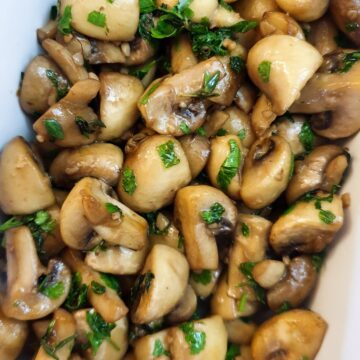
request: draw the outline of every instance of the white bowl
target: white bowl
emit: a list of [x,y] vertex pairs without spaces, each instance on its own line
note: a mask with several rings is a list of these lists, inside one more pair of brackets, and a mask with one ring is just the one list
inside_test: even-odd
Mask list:
[[[352,200],[351,208],[346,211],[346,224],[336,242],[332,247],[320,275],[320,279],[310,307],[321,314],[328,321],[329,328],[317,360],[354,360],[360,358],[358,352],[360,328],[360,181],[360,166],[357,158],[360,153],[360,135],[348,143],[353,160],[350,174],[342,192],[350,192]],[[36,34],[36,29],[47,21],[51,5],[56,4],[55,0],[19,0],[15,1],[3,1],[0,13],[0,40],[1,46],[0,69],[0,147],[14,136],[20,134],[28,138],[32,136],[29,120],[25,117],[20,108],[16,94],[21,73],[32,58],[39,53],[40,49],[37,43]]]

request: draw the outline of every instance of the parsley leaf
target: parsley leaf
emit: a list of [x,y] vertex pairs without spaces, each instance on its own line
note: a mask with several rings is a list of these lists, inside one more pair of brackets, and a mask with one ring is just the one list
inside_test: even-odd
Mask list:
[[287,301],[285,301],[276,312],[278,314],[288,311],[292,309],[292,305]]
[[240,348],[240,346],[236,344],[229,344],[228,346],[226,355],[225,360],[235,360],[237,356],[241,355]]
[[238,303],[238,311],[241,313],[245,311],[246,309],[246,307],[248,295],[245,291],[241,296]]
[[[265,304],[265,291],[254,279],[252,273],[252,271],[256,264],[255,262],[245,262],[240,264],[240,271],[244,274],[247,279],[246,285],[253,289],[255,292],[257,299],[260,303]],[[239,285],[243,287],[243,284]]]
[[146,92],[140,100],[140,104],[142,105],[146,105],[148,102],[150,97],[157,89],[160,86],[161,82],[157,82]]
[[225,129],[222,128],[218,130],[216,134],[216,136],[224,136],[228,134],[228,131]]
[[170,357],[171,355],[169,351],[165,349],[160,339],[156,339],[154,344],[154,348],[152,354],[155,358],[158,357],[162,356],[162,355]]
[[192,272],[191,276],[194,281],[203,285],[208,285],[212,280],[212,271],[210,270],[204,270],[201,272]]
[[298,136],[300,141],[302,144],[304,148],[306,153],[308,153],[312,151],[314,144],[315,136],[310,124],[308,121],[305,121],[302,126],[301,130]]
[[158,216],[158,212],[152,212],[144,214],[144,215],[149,225],[149,235],[164,235],[168,234],[168,231],[171,225],[171,224],[170,220],[165,228],[161,229],[158,228],[156,224],[157,216]]
[[39,292],[51,299],[57,299],[64,294],[65,288],[64,284],[62,281],[56,282],[54,282],[51,275],[47,275],[41,280],[39,285],[38,288]]
[[63,129],[61,125],[57,120],[53,119],[47,119],[43,121],[44,125],[45,128],[49,136],[51,141],[58,140],[63,140],[65,135]]
[[111,214],[118,213],[122,216],[123,216],[122,210],[116,205],[113,204],[108,202],[109,203],[105,203],[105,205],[107,212]]
[[184,236],[181,234],[179,234],[177,248],[181,250],[185,249],[184,248]]
[[219,5],[225,9],[229,11],[234,11],[232,7],[227,3],[223,0],[219,0]]
[[197,135],[206,137],[206,133],[203,127],[199,127],[199,128],[195,130],[197,131],[195,131]]
[[134,301],[144,293],[149,291],[151,284],[152,280],[155,278],[154,274],[150,272],[146,272],[146,273],[139,275],[136,280],[131,290],[131,300]]
[[121,293],[121,288],[117,278],[114,275],[106,273],[100,273],[100,277],[107,287],[115,291],[120,295]]
[[66,35],[67,35],[71,34],[72,30],[71,21],[72,23],[72,7],[68,5],[64,8],[64,11],[61,17],[60,15],[60,17],[58,23],[58,30],[61,34]]
[[271,66],[271,62],[269,61],[263,61],[259,64],[258,68],[258,72],[260,77],[264,83],[268,83],[270,79]]
[[176,165],[180,163],[180,159],[177,156],[174,149],[175,143],[171,140],[167,142],[158,146],[157,147],[157,151],[160,157],[165,168],[169,168]]
[[145,77],[148,73],[156,64],[156,60],[152,60],[152,61],[140,67],[135,68],[129,71],[129,75],[135,76],[141,80]]
[[241,225],[241,231],[243,236],[245,237],[249,237],[250,231],[250,230],[247,224],[242,222]]
[[85,307],[87,303],[87,296],[88,288],[86,284],[82,284],[82,280],[81,276],[79,272],[77,272],[72,275],[72,278],[70,290],[65,302],[64,305],[65,308],[70,311],[74,311],[79,309]]
[[91,288],[94,293],[100,295],[104,294],[106,292],[106,288],[102,285],[99,283],[95,281],[92,281],[91,284]]
[[140,0],[140,13],[142,14],[149,13],[157,9],[155,0]]
[[20,221],[22,220],[15,217],[12,217],[6,221],[2,224],[0,226],[0,232],[4,232],[12,228],[18,227],[22,225],[23,225],[23,221]]
[[219,223],[222,219],[222,215],[225,211],[224,207],[219,203],[217,202],[212,205],[211,206],[209,210],[201,211],[201,213],[200,214],[203,220],[206,224],[210,225],[214,223]]
[[106,14],[94,10],[88,14],[87,21],[92,24],[99,27],[103,28],[106,27]]
[[230,65],[232,70],[237,73],[241,73],[245,68],[245,60],[238,56],[231,56],[230,59]]
[[241,162],[241,151],[237,143],[234,139],[230,139],[228,143],[230,148],[229,154],[221,166],[219,172],[217,176],[217,183],[223,191],[226,191],[232,180],[236,175],[239,169]]
[[87,138],[89,138],[89,135],[94,133],[100,128],[104,128],[106,127],[104,123],[101,120],[97,119],[88,122],[80,116],[76,116],[75,118],[75,122],[78,127],[81,134]]
[[209,71],[205,71],[203,81],[202,89],[196,93],[190,96],[202,97],[203,98],[215,96],[217,96],[220,94],[214,93],[214,91],[220,79],[220,71],[217,71],[211,75]]
[[325,252],[323,252],[316,254],[312,255],[312,264],[317,272],[319,273],[323,264],[325,257]]
[[243,20],[232,26],[230,28],[233,32],[237,32],[244,33],[254,29],[259,25],[258,21],[252,20]]
[[188,134],[190,134],[191,130],[189,126],[187,125],[185,121],[183,121],[179,124],[181,125],[179,126],[182,132],[187,135]]
[[326,224],[332,224],[336,218],[336,216],[330,211],[321,209],[320,208],[319,215],[320,220]]
[[206,333],[202,331],[196,331],[193,323],[191,322],[187,322],[179,326],[185,335],[185,340],[188,344],[190,348],[190,353],[193,355],[199,354],[204,348],[206,344]]
[[237,135],[238,136],[240,140],[245,140],[246,136],[246,129],[244,128],[240,130]]
[[123,172],[122,183],[122,187],[124,191],[130,195],[132,195],[135,191],[137,187],[136,179],[133,170],[127,167],[126,167]]
[[69,83],[66,81],[61,81],[61,79],[58,74],[54,71],[49,69],[46,70],[46,75],[47,77],[51,82],[57,93],[56,100],[57,101],[58,101],[64,97],[68,92],[69,88]]
[[360,60],[360,51],[357,51],[355,52],[344,54],[343,65],[341,69],[340,67],[340,72],[345,73],[349,71],[356,62]]

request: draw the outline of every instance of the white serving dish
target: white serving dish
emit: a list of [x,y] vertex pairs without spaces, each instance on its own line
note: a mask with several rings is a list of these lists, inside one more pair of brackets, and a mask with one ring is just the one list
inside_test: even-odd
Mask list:
[[[349,141],[348,145],[353,159],[351,173],[342,192],[351,192],[352,203],[350,209],[346,210],[346,224],[329,254],[322,270],[319,282],[311,303],[311,308],[319,313],[327,320],[329,327],[326,337],[317,360],[355,360],[360,358],[358,352],[360,328],[360,180],[360,163],[358,159],[360,152],[360,136]],[[16,94],[21,72],[32,58],[39,53],[40,49],[37,44],[36,29],[47,21],[50,7],[55,4],[56,0],[18,0],[3,2],[0,13],[0,43],[2,44],[0,62],[0,147],[14,136],[20,134],[28,138],[32,135],[29,121],[21,111]]]

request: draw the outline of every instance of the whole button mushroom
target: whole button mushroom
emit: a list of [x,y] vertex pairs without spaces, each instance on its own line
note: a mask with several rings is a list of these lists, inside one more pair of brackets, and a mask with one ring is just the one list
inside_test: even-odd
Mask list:
[[306,310],[292,310],[281,314],[277,315],[266,321],[258,328],[254,335],[251,346],[252,355],[254,360],[283,359],[300,359],[305,358],[313,360],[319,350],[327,328],[326,322],[316,313]]
[[236,2],[234,6],[236,11],[240,13],[243,18],[249,20],[256,20],[260,21],[264,14],[268,12],[278,10],[278,6],[275,0],[259,0],[253,1],[241,0]]
[[139,2],[136,0],[116,0],[112,1],[100,0],[61,0],[60,16],[64,16],[64,13],[71,14],[71,26],[77,31],[92,38],[109,41],[129,41],[133,39],[137,30],[139,21]]
[[329,5],[329,0],[276,0],[277,5],[283,10],[298,21],[309,22],[314,21],[322,17],[326,11]]
[[171,203],[173,200],[177,191],[188,184],[191,180],[191,173],[188,161],[180,143],[174,138],[170,136],[160,135],[154,135],[146,138],[142,141],[126,156],[117,189],[118,194],[122,202],[135,211],[141,212],[145,213],[155,211]]
[[[276,115],[283,115],[298,97],[300,92],[307,82],[313,75],[322,63],[322,56],[314,47],[305,41],[289,35],[271,35],[260,40],[250,49],[247,60],[247,67],[250,78],[267,96],[271,101],[273,110]],[[297,61],[300,57],[303,61]],[[286,47],[287,51],[283,51]]]

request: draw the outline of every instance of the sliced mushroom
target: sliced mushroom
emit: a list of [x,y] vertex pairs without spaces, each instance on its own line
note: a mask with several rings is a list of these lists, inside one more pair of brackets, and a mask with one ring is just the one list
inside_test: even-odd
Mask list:
[[[128,345],[128,321],[126,317],[120,319],[112,322],[114,326],[110,333],[110,339],[104,339],[100,344],[95,354],[91,349],[85,350],[86,359],[93,360],[121,360],[127,351]],[[87,318],[97,312],[93,309],[83,309],[75,312],[74,315],[78,337],[78,341],[83,344],[87,341],[87,337],[89,333],[91,334],[93,330],[89,324]]]
[[[267,96],[271,100],[273,112],[278,115],[283,115],[298,97],[301,90],[316,71],[322,63],[322,57],[318,51],[311,45],[305,41],[299,39],[288,35],[271,35],[257,42],[251,49],[248,54],[247,65],[248,72],[251,79]],[[296,61],[301,57],[302,61]],[[285,47],[287,51],[282,51]]]
[[343,67],[344,52],[326,56],[324,63],[330,62],[330,73],[326,72],[318,72],[307,84],[302,91],[300,97],[289,110],[293,112],[313,114],[311,118],[312,129],[319,135],[331,139],[337,139],[347,137],[356,133],[360,128],[360,121],[358,116],[358,112],[360,104],[358,100],[360,90],[358,81],[360,74],[360,63],[356,63],[346,72],[337,72]]
[[194,66],[198,63],[197,59],[192,50],[192,45],[190,40],[188,36],[183,34],[171,45],[171,68],[174,73],[179,73]]
[[292,310],[273,317],[262,324],[255,333],[251,346],[252,354],[254,360],[264,360],[271,359],[276,360],[285,359],[297,359],[306,358],[313,360],[321,346],[327,327],[326,322],[316,313],[306,310]]
[[184,295],[176,306],[166,317],[167,322],[171,324],[175,324],[183,322],[189,320],[194,313],[196,309],[197,305],[197,298],[195,293],[193,289],[190,285],[187,285]]
[[322,17],[326,11],[329,5],[329,0],[300,0],[296,1],[288,0],[276,0],[277,5],[295,19],[299,21],[309,22],[314,21]]
[[50,169],[50,175],[55,185],[62,187],[72,187],[74,183],[84,177],[90,176],[101,180],[111,186],[115,186],[118,182],[123,162],[123,154],[120,148],[112,144],[99,143],[81,147],[76,149],[66,149],[59,153],[52,163]]
[[[73,250],[67,249],[63,255],[63,259],[73,272],[77,272],[80,274],[82,283],[88,286],[88,291],[87,293],[89,302],[102,317],[107,322],[114,322],[125,317],[128,311],[128,309],[119,295],[115,290],[107,286],[100,274],[85,264],[82,259],[80,253]],[[101,294],[96,294],[93,290],[91,284],[94,281],[105,287],[105,292]]]
[[[209,101],[221,105],[230,105],[234,97],[236,90],[237,76],[231,69],[228,57],[213,57],[185,70],[180,73],[153,83],[146,89],[145,93],[138,103],[139,108],[147,126],[152,129],[161,134],[168,134],[176,136],[184,135],[181,129],[184,125],[192,132],[201,126],[205,120],[206,110],[209,105]],[[209,94],[205,95],[206,99],[201,96],[204,84],[205,75],[212,77],[219,77],[215,87]],[[217,96],[211,96],[212,93]]]
[[286,272],[286,268],[285,264],[281,261],[267,259],[260,262],[255,265],[252,271],[252,275],[255,281],[262,287],[266,289],[270,289],[280,281]]
[[316,190],[321,190],[331,192],[333,187],[341,182],[344,173],[349,165],[348,160],[348,156],[341,147],[334,145],[324,145],[316,148],[303,160],[296,162],[294,175],[290,182],[286,191],[286,196],[288,203],[292,203],[308,192]]
[[[37,134],[36,139],[41,143],[48,141],[53,141],[57,146],[64,147],[71,147],[89,144],[93,142],[96,138],[96,132],[98,128],[97,120],[97,116],[94,112],[88,105],[91,100],[95,98],[99,90],[100,84],[98,80],[88,79],[89,80],[79,81],[72,87],[67,95],[36,120],[33,126],[34,130]],[[82,129],[85,125],[85,130]]]
[[290,179],[292,166],[293,157],[290,146],[285,139],[279,136],[272,136],[267,138],[262,138],[256,141],[252,146],[245,160],[241,190],[241,197],[246,206],[252,209],[261,209],[274,202],[285,189]]
[[98,139],[106,141],[118,138],[134,124],[139,115],[137,107],[137,103],[144,90],[143,86],[140,80],[133,76],[112,72],[102,72],[100,75],[100,96],[101,100],[100,105],[100,117],[106,127],[102,128]]
[[67,342],[59,349],[54,351],[54,355],[60,360],[67,360],[70,356],[73,347],[75,342],[75,336],[76,330],[75,321],[72,315],[66,311],[62,309],[58,309],[54,312],[53,321],[53,326],[50,328],[48,328],[49,333],[45,335],[46,339],[44,339],[47,347],[46,349],[43,344],[39,349],[34,359],[35,360],[49,360],[54,356],[49,356],[48,347],[55,348],[56,350],[56,346],[63,341]]
[[279,35],[289,35],[305,41],[305,36],[303,31],[300,25],[290,16],[281,12],[275,11],[271,11],[264,14],[259,24],[259,30],[262,37],[278,34]]
[[45,40],[50,38],[51,39],[56,37],[57,29],[57,21],[55,20],[50,19],[47,23],[40,28],[37,29],[37,37],[39,42],[41,42]]
[[1,356],[3,360],[12,360],[18,358],[27,338],[28,332],[28,328],[27,323],[9,318],[4,315],[0,309],[0,346]]
[[236,24],[242,20],[239,13],[236,12],[231,9],[226,8],[220,4],[219,4],[213,13],[210,20],[210,27],[213,28],[230,27]]
[[283,304],[287,303],[293,308],[299,307],[308,296],[314,287],[317,279],[317,273],[310,256],[300,256],[292,259],[287,270],[287,274],[284,278],[268,291],[267,296],[267,302],[271,310],[276,311],[280,309]]
[[172,248],[161,244],[155,244],[147,257],[145,264],[141,273],[137,279],[133,292],[135,297],[131,317],[134,324],[144,324],[158,319],[172,311],[179,302],[185,293],[189,275],[189,266],[184,255]]
[[157,349],[164,349],[164,353],[169,353],[169,344],[171,340],[169,336],[169,330],[167,329],[156,333],[147,335],[140,338],[136,340],[133,346],[134,350],[134,360],[139,360],[137,359],[146,360],[152,360],[156,358],[168,359],[168,356],[164,354],[157,356],[153,354],[158,354],[159,350]]
[[44,56],[36,56],[27,67],[21,84],[20,95],[20,104],[22,108],[26,113],[31,115],[39,113],[42,114],[59,99],[59,91],[66,93],[68,87],[68,83],[66,79],[62,74],[59,68],[48,58]]
[[243,18],[249,20],[256,20],[260,21],[263,16],[266,12],[279,10],[275,0],[259,0],[253,1],[239,0],[234,5],[235,10],[240,13]]
[[[173,360],[195,359],[196,357],[209,360],[225,359],[227,347],[227,335],[224,323],[220,316],[212,316],[207,318],[201,319],[175,327],[170,329],[170,335],[172,339],[170,346],[170,351]],[[192,332],[197,339],[195,345],[190,339],[190,335],[186,336],[188,334],[187,330],[189,326],[194,330]],[[196,354],[194,354],[194,346],[195,350]]]
[[[60,222],[61,232],[64,242],[71,248],[81,250],[86,250],[99,243],[102,239],[114,245],[119,245],[127,247],[134,250],[139,250],[143,248],[147,241],[147,224],[145,219],[138,215],[114,198],[112,188],[100,180],[87,177],[79,181],[68,195],[61,209],[61,215]],[[92,240],[95,232],[100,237],[95,244]]]
[[207,116],[206,122],[204,123],[203,128],[206,135],[210,137],[215,136],[222,127],[230,117],[228,113],[224,110],[220,110],[215,108],[214,112],[210,110]]
[[[229,342],[236,344],[242,345],[246,345],[250,344],[252,338],[256,330],[256,324],[253,322],[244,321],[240,318],[224,322],[227,331],[228,337]],[[243,352],[241,346],[241,355]]]
[[30,214],[48,207],[55,203],[55,198],[51,188],[51,184],[49,178],[45,173],[39,158],[33,151],[27,142],[21,137],[16,137],[9,142],[3,149],[0,156],[0,207],[5,214],[19,215]]
[[85,80],[89,78],[89,75],[83,64],[78,64],[73,57],[70,51],[61,44],[56,41],[52,39],[47,39],[42,42],[42,46],[46,51],[52,59],[59,67],[64,73],[73,85],[74,84],[79,81]]
[[[7,292],[2,305],[2,310],[6,316],[20,320],[32,320],[41,318],[46,316],[55,310],[63,303],[67,296],[70,289],[71,275],[68,268],[62,261],[55,259],[50,260],[47,269],[41,264],[38,257],[34,240],[29,229],[25,225],[8,230],[5,234],[6,251],[7,261]],[[48,289],[55,286],[59,290],[54,294],[48,291]],[[46,275],[43,279],[39,277],[44,275]]]
[[268,97],[264,94],[261,94],[258,98],[254,106],[253,111],[251,115],[251,124],[257,137],[263,136],[266,131],[277,117],[278,116],[274,113],[272,104]]
[[149,212],[157,210],[171,203],[175,197],[176,191],[190,182],[191,178],[191,173],[188,161],[180,143],[174,138],[170,136],[158,135],[148,137],[139,143],[137,147],[130,153],[126,157],[118,186],[117,191],[121,200],[133,210],[141,212]]
[[219,253],[216,241],[216,236],[220,236],[221,246],[222,250],[227,247],[226,241],[226,237],[230,235],[235,228],[237,211],[233,203],[224,193],[217,189],[204,185],[198,186],[188,186],[178,191],[175,200],[175,216],[184,237],[186,256],[192,270],[216,270],[219,266]]
[[241,84],[235,95],[234,102],[239,109],[243,111],[247,114],[251,111],[255,102],[256,94],[256,90],[254,86],[248,81]]
[[241,175],[245,157],[245,151],[238,136],[234,135],[224,135],[226,136],[216,137],[211,140],[211,150],[208,162],[207,163],[207,171],[211,184],[215,187],[219,188],[232,198],[237,200],[240,199],[240,192],[242,177]]
[[335,235],[341,228],[344,220],[343,209],[341,199],[338,195],[328,196],[319,192],[313,200],[301,201],[292,206],[288,211],[275,222],[271,230],[270,239],[270,244],[277,253],[289,253],[296,251],[303,253],[312,253],[321,252],[333,239]]
[[89,37],[102,40],[113,41],[129,41],[133,39],[137,30],[139,21],[139,2],[135,0],[121,1],[116,0],[113,2],[104,2],[100,0],[83,1],[71,0],[62,0],[60,10],[62,17],[66,11],[71,13],[71,26],[77,31]]
[[271,222],[259,216],[246,214],[239,214],[235,235],[235,241],[229,253],[228,268],[228,295],[233,298],[237,299],[246,298],[245,305],[253,309],[257,306],[258,301],[252,288],[246,285],[248,280],[247,275],[242,272],[241,268],[241,264],[249,262],[257,262],[261,261],[265,258],[269,234],[271,227]]

